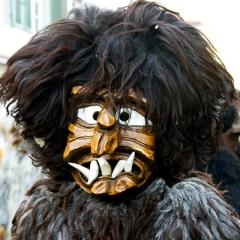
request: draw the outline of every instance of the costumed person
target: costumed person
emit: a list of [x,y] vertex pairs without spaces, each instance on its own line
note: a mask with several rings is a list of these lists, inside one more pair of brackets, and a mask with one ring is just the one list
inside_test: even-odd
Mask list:
[[21,202],[26,198],[25,193],[31,186],[33,182],[44,177],[44,174],[41,173],[41,168],[37,168],[33,166],[29,160],[29,155],[28,157],[25,141],[23,141],[18,129],[13,118],[9,116],[6,116],[6,110],[2,104],[0,104],[0,153],[2,149],[2,157],[0,167],[0,240],[10,240],[12,223],[11,222]]
[[13,219],[12,239],[49,239],[119,240],[148,239],[240,239],[240,222],[237,214],[213,185],[208,175],[194,170],[195,162],[201,160],[200,156],[204,155],[213,156],[217,150],[222,128],[221,111],[234,101],[236,96],[232,78],[216,55],[213,47],[200,31],[185,22],[178,14],[154,2],[135,1],[127,7],[114,10],[102,10],[94,6],[89,6],[71,11],[68,17],[60,20],[41,31],[27,44],[11,57],[7,64],[7,69],[1,79],[1,98],[6,104],[8,111],[23,128],[22,134],[23,138],[30,141],[34,139],[31,156],[34,166],[42,167],[47,177],[34,183],[27,193],[28,198],[22,202]]
[[[239,100],[233,105],[229,106],[229,108],[224,112],[223,117],[224,127],[221,142],[221,144],[225,147],[235,156],[237,161],[240,163],[240,137],[239,139],[240,133],[240,102]],[[240,96],[240,94],[238,91],[238,96]]]
[[212,177],[214,184],[219,185],[218,189],[223,191],[223,196],[228,203],[232,205],[239,215],[240,213],[240,150],[239,138],[240,132],[240,127],[239,120],[240,122],[239,107],[239,100],[234,105],[230,105],[227,110],[223,112],[223,120],[224,126],[221,141],[217,152],[213,159],[209,160],[205,159],[204,164],[196,162],[196,169],[200,171],[209,173]]

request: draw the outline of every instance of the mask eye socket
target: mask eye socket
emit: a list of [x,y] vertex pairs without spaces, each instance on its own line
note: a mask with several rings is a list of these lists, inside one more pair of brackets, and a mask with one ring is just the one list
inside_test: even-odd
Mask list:
[[[145,118],[143,115],[136,111],[129,108],[120,108],[116,113],[116,118],[119,123],[123,125],[134,126],[146,126],[146,123]],[[152,123],[149,119],[147,124],[152,125]]]
[[95,106],[90,106],[82,108],[79,108],[78,111],[78,118],[79,118],[85,122],[89,124],[97,124],[97,119],[98,115],[100,112],[102,108],[98,105],[93,105]]

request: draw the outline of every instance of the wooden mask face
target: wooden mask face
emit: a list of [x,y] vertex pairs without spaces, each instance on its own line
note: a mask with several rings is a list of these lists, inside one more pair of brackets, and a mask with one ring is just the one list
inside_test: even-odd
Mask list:
[[[155,158],[154,154],[155,146],[155,135],[153,132],[153,127],[151,121],[147,120],[149,125],[147,128],[143,110],[133,106],[129,107],[120,105],[115,112],[107,94],[98,93],[99,97],[96,101],[89,104],[80,105],[78,109],[78,118],[74,124],[69,124],[68,128],[70,132],[68,138],[67,145],[64,152],[64,158],[73,168],[71,172],[77,184],[85,191],[90,194],[100,194],[115,195],[133,187],[140,187],[145,183],[151,174],[155,165]],[[74,87],[72,93],[77,93],[81,87]],[[136,101],[135,94],[130,94],[129,98]]]

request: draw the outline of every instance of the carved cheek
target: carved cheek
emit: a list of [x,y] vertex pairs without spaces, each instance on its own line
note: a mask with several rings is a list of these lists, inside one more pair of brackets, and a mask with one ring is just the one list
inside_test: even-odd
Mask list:
[[155,139],[155,135],[150,131],[147,132],[138,130],[134,129],[123,129],[116,125],[109,131],[100,129],[99,126],[93,127],[87,127],[80,124],[70,124],[68,130],[69,128],[70,133],[68,137],[67,145],[64,152],[64,159],[71,155],[76,151],[87,149],[91,149],[91,154],[101,155],[104,153],[113,154],[117,147],[121,146],[123,148],[136,151],[143,155],[150,160],[154,162]]
[[81,150],[88,149],[91,147],[91,142],[93,135],[93,127],[87,127],[80,124],[69,124],[69,126],[68,128],[70,132],[67,140],[67,144],[63,155],[64,160],[70,156],[81,149]]
[[154,161],[155,157],[154,153],[155,151],[155,135],[152,131],[152,127],[150,127],[150,131],[145,132],[143,126],[142,128],[136,129],[138,128],[130,129],[121,129],[120,133],[121,137],[120,145],[126,149],[133,149],[137,152],[144,156],[151,161]]

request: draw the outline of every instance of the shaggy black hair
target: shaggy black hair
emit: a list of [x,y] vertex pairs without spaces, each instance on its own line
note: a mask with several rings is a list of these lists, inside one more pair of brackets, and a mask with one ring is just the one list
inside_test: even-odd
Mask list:
[[[134,89],[139,100],[143,95],[147,99],[146,112],[146,118],[152,119],[157,139],[156,153],[157,165],[156,177],[162,177],[170,184],[185,177],[193,167],[196,161],[200,161],[200,155],[204,154],[212,155],[216,152],[222,125],[219,114],[236,96],[233,84],[233,80],[216,54],[213,47],[200,31],[183,21],[179,15],[156,3],[141,0],[133,3],[128,7],[118,9],[117,11],[103,10],[93,6],[72,10],[68,17],[62,19],[36,34],[29,42],[9,59],[6,71],[0,79],[0,98],[6,103],[8,111],[23,128],[22,135],[26,140],[35,137],[45,139],[45,147],[35,146],[32,156],[34,165],[43,167],[44,172],[51,178],[71,179],[69,168],[63,160],[63,153],[66,143],[68,132],[68,124],[76,120],[76,111],[80,101],[91,101],[90,96],[100,89],[106,88],[114,104],[115,100],[111,93],[115,92],[117,97],[121,95],[124,103],[128,103],[128,94],[130,89]],[[70,92],[74,86],[83,86],[89,91],[84,95],[72,97]]]

